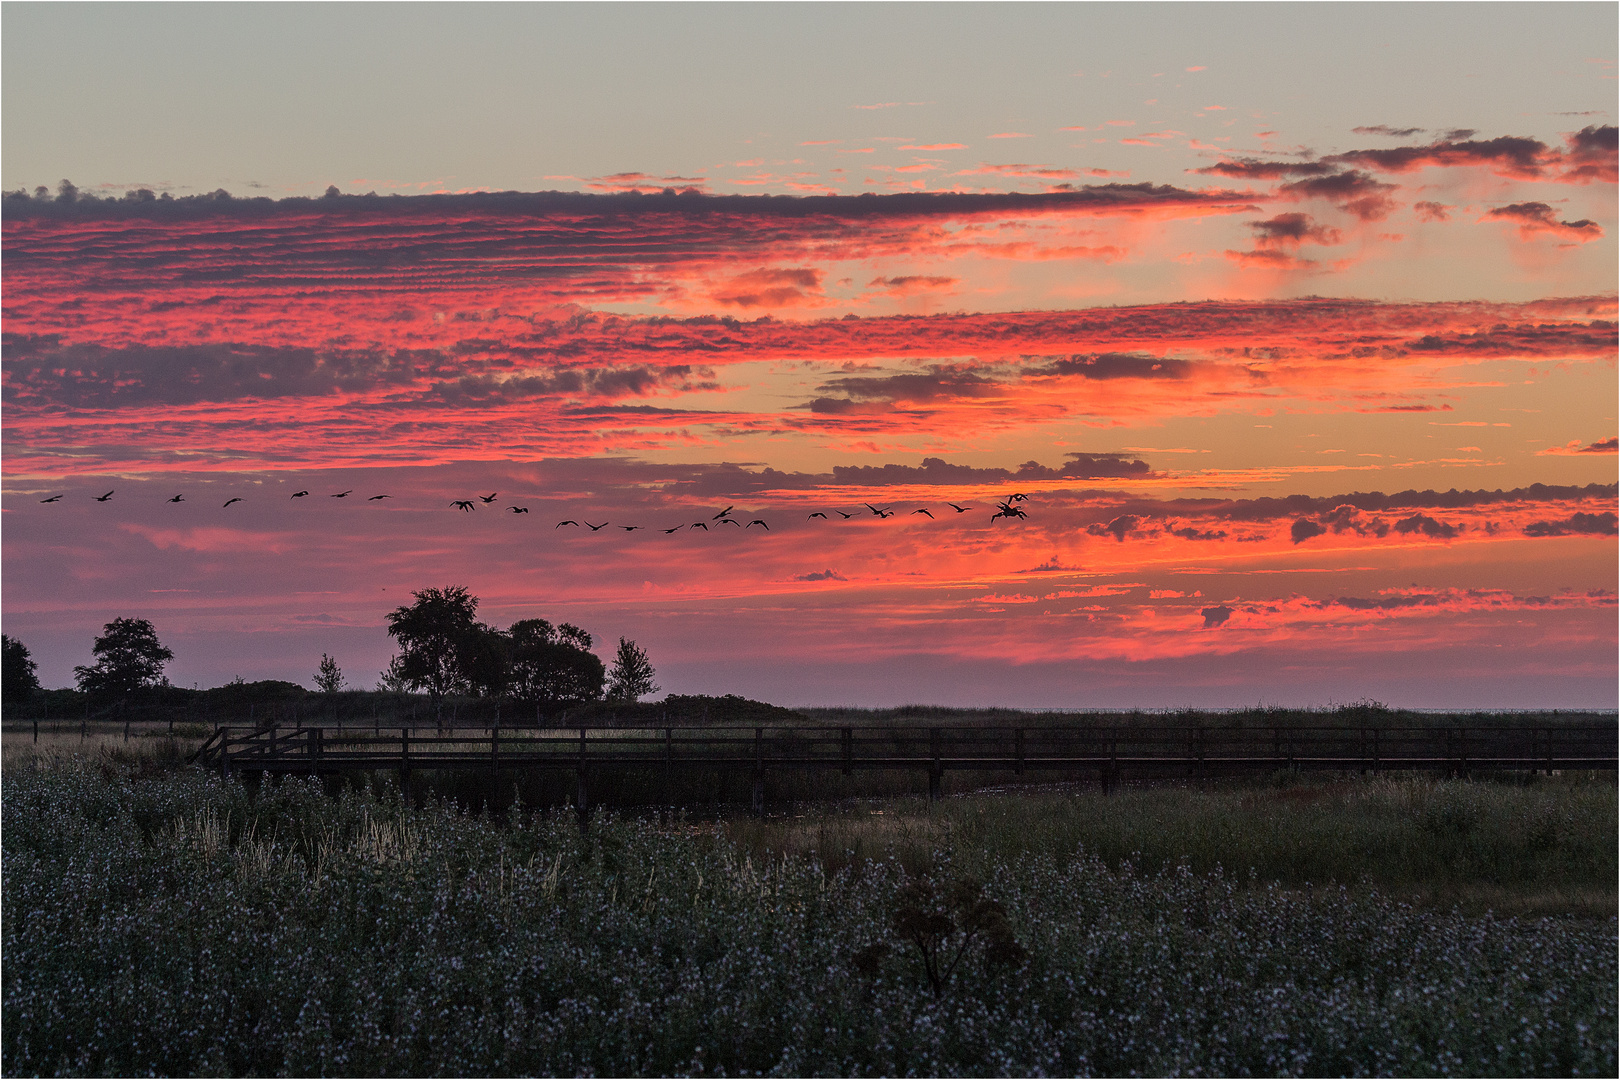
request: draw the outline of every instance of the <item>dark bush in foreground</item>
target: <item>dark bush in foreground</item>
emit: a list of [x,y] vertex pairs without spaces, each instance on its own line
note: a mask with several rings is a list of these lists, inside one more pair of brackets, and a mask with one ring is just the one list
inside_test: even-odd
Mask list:
[[[85,768],[8,769],[5,777],[3,1070],[7,1074],[858,1074],[1614,1074],[1616,1070],[1616,922],[1475,918],[1435,914],[1337,890],[1306,896],[1182,868],[1149,875],[1086,858],[1008,862],[970,883],[944,862],[919,879],[893,863],[860,863],[831,876],[802,859],[757,865],[717,837],[677,827],[601,819],[582,837],[571,816],[537,816],[518,827],[348,794],[336,802],[291,781],[250,801],[241,789],[195,773],[138,783]],[[961,962],[926,967],[916,931],[937,903],[930,948]]]

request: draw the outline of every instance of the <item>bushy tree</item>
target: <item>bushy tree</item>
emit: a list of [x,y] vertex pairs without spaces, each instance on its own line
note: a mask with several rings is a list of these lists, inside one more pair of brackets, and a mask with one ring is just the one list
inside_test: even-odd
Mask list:
[[657,692],[659,688],[654,682],[655,672],[645,651],[634,642],[621,637],[614,666],[608,674],[607,696],[613,700],[633,702],[643,696]]
[[509,693],[522,700],[543,703],[598,700],[602,695],[606,667],[591,650],[592,636],[579,627],[565,623],[555,627],[543,618],[515,622],[506,633],[509,643]]
[[335,693],[341,690],[345,682],[344,676],[334,658],[323,652],[318,671],[313,678],[317,689],[326,693]]
[[510,640],[506,633],[482,623],[476,623],[459,637],[456,644],[457,658],[463,685],[474,694],[485,696],[498,696],[506,692],[510,676]]
[[593,637],[581,628],[566,623],[555,626],[543,619],[520,620],[504,631],[475,620],[478,601],[464,587],[454,586],[444,589],[428,589],[414,594],[417,602],[388,614],[389,630],[402,649],[383,674],[382,686],[427,690],[437,703],[444,694],[510,695],[524,701],[552,703],[601,699],[606,672],[602,661],[590,651]]
[[3,640],[3,664],[0,668],[0,696],[6,705],[24,704],[39,687],[35,664],[26,646],[19,640],[8,636],[0,635]]
[[160,643],[152,623],[144,619],[117,618],[104,626],[104,633],[95,640],[92,648],[97,662],[90,666],[75,666],[75,677],[81,691],[99,696],[126,695],[142,688],[166,683],[162,668],[175,654]]
[[400,652],[391,668],[407,686],[428,691],[435,705],[447,694],[468,689],[462,654],[465,644],[477,625],[475,617],[479,600],[461,586],[449,586],[443,589],[429,588],[413,593],[415,603],[397,608],[386,616],[389,634],[397,641]]

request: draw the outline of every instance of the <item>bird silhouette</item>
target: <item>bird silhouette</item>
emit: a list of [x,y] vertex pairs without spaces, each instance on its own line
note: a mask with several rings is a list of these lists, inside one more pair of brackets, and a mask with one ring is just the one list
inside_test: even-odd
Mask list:
[[302,490],[295,493],[290,498],[300,498],[308,496],[310,492],[306,490]]
[[768,531],[769,531],[769,527],[763,520],[755,519],[749,522],[747,527],[752,527],[757,524]]
[[849,519],[853,517],[853,514],[845,513],[843,511],[835,509],[834,513],[835,512],[840,514],[843,519]]
[[529,509],[527,507],[515,506],[509,506],[507,511],[517,514],[525,514],[529,513]]
[[732,506],[729,506],[717,514],[710,520],[722,520],[727,518],[733,508]]
[[1009,501],[1014,501],[1018,502],[1027,501],[1028,496],[1023,493],[1015,493],[1010,496]]
[[554,528],[559,528],[565,525],[579,527],[579,523],[572,520],[566,520],[558,523]]
[[476,496],[485,504],[491,504],[496,498],[498,493],[492,493],[487,496]]
[[707,522],[696,522],[689,527],[694,528],[701,528],[708,532],[709,527]]
[[170,503],[178,503],[184,501],[183,495],[178,494],[166,501]]
[[672,528],[668,528],[661,530],[665,535],[670,534],[685,527],[686,526],[677,526]]
[[243,501],[241,497],[234,497],[223,504],[222,508],[227,507],[237,502]]
[[873,514],[880,517],[880,518],[888,516],[888,508],[880,509],[869,503],[862,504],[866,506],[871,510]]
[[587,521],[584,524],[594,532],[598,531],[605,527],[610,523],[605,522],[600,525],[593,525]]
[[721,519],[721,523],[728,523],[739,527],[743,527],[741,523],[731,518]]
[[58,501],[64,497],[63,495],[56,495],[39,501],[42,503],[53,503]]
[[1022,509],[1012,505],[1012,500],[1010,499],[998,504],[998,511],[993,515],[991,521],[1001,517],[1027,519],[1027,514]]
[[369,497],[367,501],[374,501],[391,498],[391,495],[385,494],[380,494]]
[[343,492],[331,495],[332,498],[344,498],[351,494],[354,489],[350,489]]
[[622,529],[627,532],[632,531],[636,531],[643,528],[639,526],[618,526]]
[[914,514],[922,514],[928,516],[932,521],[934,517],[930,511],[925,508],[921,508],[911,512]]
[[102,502],[109,501],[115,491],[110,491],[101,496],[95,497],[95,501]]
[[970,503],[968,506],[962,506],[952,503],[947,502],[947,505],[952,507],[958,514],[965,512],[972,507]]
[[813,512],[806,517],[811,518],[822,518],[823,520],[827,520],[827,514],[820,512]]
[[458,508],[465,512],[471,512],[474,508],[473,503],[468,500],[457,500],[448,505],[452,507]]

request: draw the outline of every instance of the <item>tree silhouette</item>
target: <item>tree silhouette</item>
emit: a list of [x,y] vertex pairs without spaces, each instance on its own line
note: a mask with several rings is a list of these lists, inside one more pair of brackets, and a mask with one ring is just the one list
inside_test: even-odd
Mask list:
[[510,676],[510,639],[506,633],[482,623],[475,623],[456,639],[456,657],[463,685],[475,694],[497,697],[506,691]]
[[164,683],[163,666],[174,657],[173,652],[161,644],[151,623],[144,619],[117,618],[104,626],[104,633],[95,640],[92,650],[97,659],[94,665],[74,667],[75,678],[81,691],[99,696],[127,695],[139,689]]
[[317,689],[326,693],[335,693],[341,690],[344,684],[345,680],[340,668],[333,658],[323,652],[318,671],[314,677],[314,681]]
[[390,669],[411,689],[426,689],[436,707],[445,694],[468,688],[462,660],[463,646],[475,629],[478,600],[463,586],[449,586],[442,589],[429,588],[413,593],[415,603],[397,608],[386,616],[389,634],[399,643],[400,655]]
[[0,636],[3,640],[3,665],[0,669],[0,696],[6,705],[24,704],[39,687],[35,664],[28,649],[20,640],[5,636]]
[[543,703],[598,700],[602,695],[606,669],[600,658],[591,652],[592,636],[581,628],[565,623],[555,627],[545,619],[527,619],[514,623],[507,632],[509,647],[509,673],[508,692],[521,700]]
[[659,688],[653,681],[655,673],[645,651],[634,642],[621,637],[615,662],[608,676],[607,696],[614,700],[633,702],[643,696],[657,692]]

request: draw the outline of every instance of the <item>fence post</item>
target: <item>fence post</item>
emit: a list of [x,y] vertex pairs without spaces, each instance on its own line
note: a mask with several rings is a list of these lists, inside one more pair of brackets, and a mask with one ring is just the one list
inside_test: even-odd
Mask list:
[[1554,752],[1553,747],[1553,728],[1546,728],[1547,744],[1546,772],[1549,778],[1553,775]]
[[[673,805],[673,784],[672,775],[673,751],[672,728],[665,727],[664,763],[665,767],[663,771],[664,793]],[[667,720],[667,707],[663,714]]]
[[581,830],[585,828],[589,810],[586,757],[587,753],[587,739],[586,728],[579,727],[579,744],[577,770],[577,795],[576,806]]
[[936,803],[942,799],[942,768],[940,760],[940,738],[941,732],[939,728],[930,728],[930,752],[931,762],[929,770],[929,803]]
[[753,783],[751,806],[751,813],[757,817],[763,816],[764,802],[762,747],[763,729],[756,726],[755,733]]
[[400,781],[402,797],[409,806],[409,797],[408,786],[410,775],[410,727],[402,727],[400,731],[401,737],[401,750]]
[[1023,775],[1025,767],[1025,729],[1019,727],[1015,733],[1016,759],[1016,775]]
[[845,726],[841,731],[842,753],[842,774],[846,776],[851,775],[853,760],[853,729]]
[[36,717],[33,722],[33,742],[37,744],[39,737],[39,718]]

